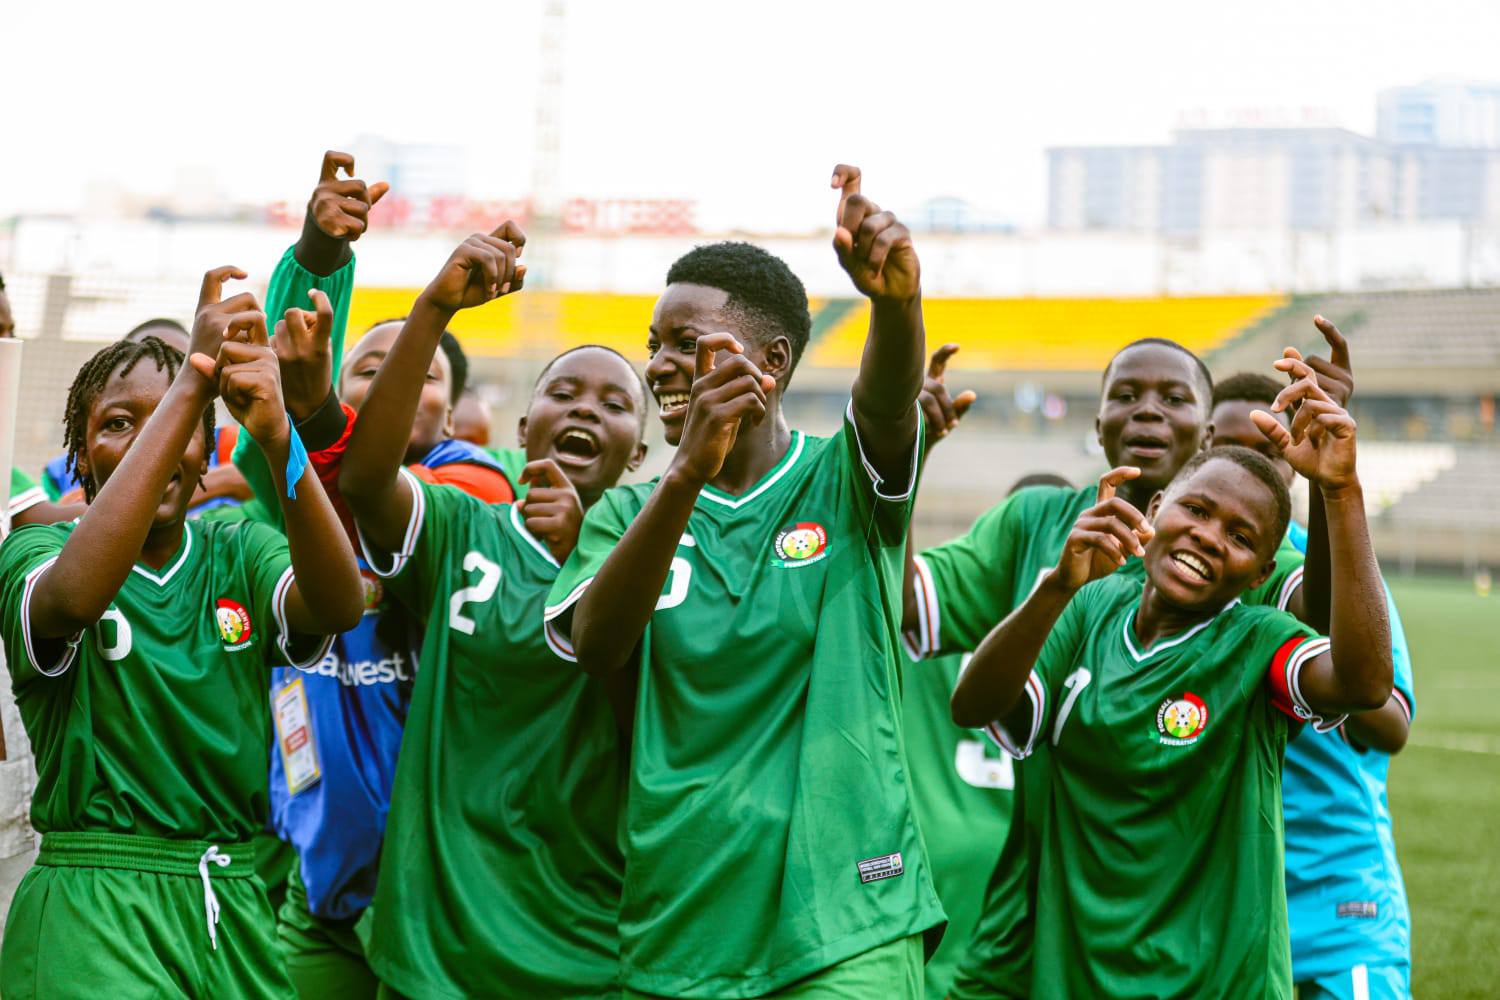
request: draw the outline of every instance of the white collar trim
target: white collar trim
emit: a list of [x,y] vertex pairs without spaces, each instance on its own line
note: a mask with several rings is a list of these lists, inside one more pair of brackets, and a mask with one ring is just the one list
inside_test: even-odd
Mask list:
[[1153,655],[1187,641],[1213,623],[1221,615],[1241,601],[1237,597],[1209,619],[1174,637],[1156,643],[1143,652],[1137,650],[1132,633],[1132,625],[1140,606],[1139,602],[1135,607],[1135,612],[1125,616],[1122,633],[1127,650],[1135,662],[1139,663]]
[[797,462],[803,449],[804,437],[801,431],[792,430],[793,441],[788,454],[782,460],[778,469],[753,490],[741,497],[731,498],[706,485],[699,493],[699,497],[732,509],[737,509],[749,503],[762,494],[782,478]]
[[159,586],[165,586],[185,563],[190,552],[192,544],[193,533],[188,523],[183,523],[184,541],[177,557],[163,574],[159,576],[155,573],[137,563],[132,565],[132,571],[141,575]]

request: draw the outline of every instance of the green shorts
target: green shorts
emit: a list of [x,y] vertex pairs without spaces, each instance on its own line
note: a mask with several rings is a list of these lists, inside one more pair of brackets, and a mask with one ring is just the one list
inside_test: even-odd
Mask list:
[[249,844],[218,845],[116,834],[47,833],[37,860],[17,890],[0,950],[0,993],[8,1000],[72,997],[107,997],[111,1000],[166,997],[284,998],[292,992],[276,942],[274,917],[254,868],[254,852]]
[[[767,996],[783,1000],[923,1000],[924,936],[917,934],[876,947],[798,981]],[[624,1000],[655,1000],[655,995],[640,993],[626,988],[623,992]]]
[[288,874],[285,899],[279,911],[278,936],[288,972],[298,996],[304,1000],[374,1000],[380,984],[366,962],[363,944],[355,929],[355,922],[328,921],[313,915],[309,910],[305,886],[301,878],[298,864],[293,864]]

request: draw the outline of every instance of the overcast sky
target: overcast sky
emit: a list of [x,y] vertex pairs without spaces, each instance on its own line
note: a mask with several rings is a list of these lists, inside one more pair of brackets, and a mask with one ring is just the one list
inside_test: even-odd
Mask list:
[[[1347,128],[1373,130],[1377,89],[1434,77],[1499,78],[1500,2],[1271,0],[1161,3],[843,2],[764,0],[754,3],[570,0],[566,22],[561,189],[566,195],[697,198],[705,225],[762,230],[822,226],[830,210],[827,174],[838,159],[862,165],[871,197],[898,208],[950,193],[1026,225],[1044,217],[1046,145],[1164,141],[1185,110],[1324,108]],[[91,182],[110,181],[139,192],[167,192],[194,171],[242,201],[305,200],[322,150],[363,133],[467,146],[471,195],[524,196],[529,183],[542,0],[326,4],[272,0],[244,4],[79,2],[9,4],[0,29],[0,213],[78,209]]]

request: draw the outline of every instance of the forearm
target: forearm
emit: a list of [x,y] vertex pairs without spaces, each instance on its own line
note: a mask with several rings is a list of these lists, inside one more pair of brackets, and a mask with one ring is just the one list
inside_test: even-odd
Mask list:
[[1331,570],[1326,506],[1320,489],[1315,486],[1310,492],[1307,544],[1303,569],[1301,618],[1310,626],[1322,634],[1327,634],[1330,627],[1331,601]]
[[627,664],[648,624],[702,485],[683,480],[669,470],[609,555],[573,611],[571,634],[579,666],[594,675],[610,675]]
[[421,396],[425,376],[452,313],[419,297],[403,328],[376,375],[359,414],[344,459],[339,481],[340,490],[360,525],[373,542],[386,549],[395,548],[406,519],[389,515],[400,494],[397,479]]
[[1330,639],[1334,681],[1328,695],[1339,704],[1324,706],[1313,702],[1315,708],[1331,707],[1341,710],[1372,710],[1385,704],[1391,693],[1393,675],[1390,632],[1385,594],[1370,540],[1361,488],[1357,484],[1323,497],[1328,531],[1331,577]]
[[925,352],[925,338],[920,295],[907,302],[895,303],[880,299],[872,300],[870,330],[852,393],[854,413],[861,428],[864,447],[884,478],[896,477],[906,469],[919,418],[916,403],[922,387]]
[[918,628],[920,624],[916,586],[915,544],[913,533],[908,530],[906,540],[903,577],[902,632],[910,632]]
[[209,399],[189,382],[200,377],[188,370],[173,382],[151,419],[147,421],[122,461],[90,504],[53,565],[39,581],[31,602],[31,625],[37,636],[48,638],[69,635],[97,621],[109,606],[140,554],[171,476],[177,469],[192,434],[202,434],[202,412]]
[[283,440],[264,447],[277,489],[299,601],[287,601],[288,616],[293,630],[317,634],[333,634],[353,628],[363,612],[362,586],[354,554],[336,512],[312,468],[305,469],[296,486],[296,499],[287,496],[285,473],[288,444]]
[[1408,739],[1410,724],[1405,712],[1393,696],[1378,710],[1350,715],[1343,726],[1351,741],[1363,748],[1371,749],[1394,755],[1403,749]]
[[953,720],[960,726],[977,727],[1007,716],[1017,705],[1029,675],[1053,627],[1075,593],[1063,585],[1054,569],[1044,579],[1028,599],[992,630],[980,644],[955,687],[950,704]]

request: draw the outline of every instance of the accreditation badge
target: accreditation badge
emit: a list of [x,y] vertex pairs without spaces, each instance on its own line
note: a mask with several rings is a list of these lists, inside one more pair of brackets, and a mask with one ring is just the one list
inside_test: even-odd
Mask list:
[[295,795],[318,781],[321,775],[303,680],[299,677],[295,677],[273,696],[273,716],[289,795]]

